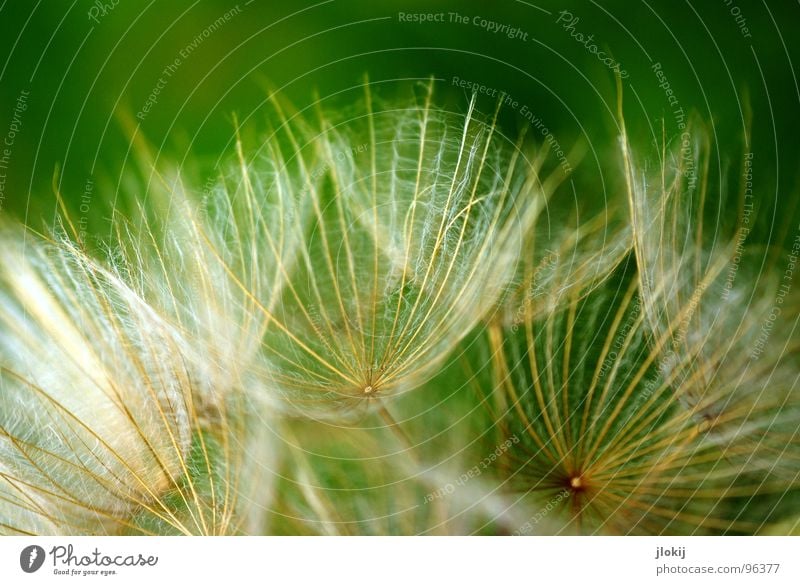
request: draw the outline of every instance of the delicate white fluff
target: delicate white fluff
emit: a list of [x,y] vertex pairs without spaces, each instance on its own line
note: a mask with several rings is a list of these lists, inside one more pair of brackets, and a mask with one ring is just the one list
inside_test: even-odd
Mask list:
[[0,312],[0,469],[0,531],[8,533],[95,533],[115,530],[132,511],[151,504],[180,477],[190,438],[190,409],[189,382],[178,350],[179,338],[117,277],[67,243],[46,242],[30,234],[6,227],[2,236]]
[[[751,470],[762,469],[796,481],[796,425],[789,420],[797,417],[800,375],[796,316],[800,307],[800,290],[780,286],[781,269],[767,266],[769,258],[787,258],[750,242],[752,203],[726,199],[724,180],[720,189],[723,203],[719,208],[709,190],[708,169],[711,149],[703,129],[692,129],[692,140],[661,153],[661,163],[648,171],[624,138],[622,146],[627,166],[630,206],[643,307],[653,346],[661,353],[657,366],[671,382],[676,397],[692,414],[700,428]],[[727,228],[723,227],[731,215],[739,221]],[[722,208],[727,215],[723,218],[717,215]]]

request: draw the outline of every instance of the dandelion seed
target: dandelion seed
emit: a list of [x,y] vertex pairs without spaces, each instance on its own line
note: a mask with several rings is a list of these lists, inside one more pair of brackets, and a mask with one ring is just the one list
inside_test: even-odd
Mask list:
[[[685,132],[685,139],[674,150],[662,145],[658,177],[646,173],[625,139],[622,151],[628,163],[629,196],[644,309],[653,340],[659,340],[660,367],[672,377],[675,398],[684,405],[707,438],[726,450],[727,457],[747,462],[751,467],[791,480],[795,475],[792,462],[798,456],[792,447],[794,430],[788,422],[800,406],[796,355],[800,346],[796,319],[772,320],[776,307],[783,307],[796,316],[800,300],[797,290],[779,296],[778,271],[764,265],[770,257],[763,248],[750,245],[742,237],[744,216],[738,203],[731,201],[730,208],[739,212],[737,227],[730,232],[709,229],[708,221],[710,146],[706,133],[700,128]],[[770,335],[762,336],[765,322],[770,325]],[[735,448],[746,441],[750,448]]]
[[[527,320],[519,332],[506,330],[493,339],[495,380],[505,397],[506,410],[498,415],[501,427],[522,440],[507,470],[509,488],[528,509],[536,510],[566,486],[568,493],[537,527],[540,533],[638,534],[753,533],[764,520],[759,511],[740,504],[745,497],[754,502],[798,488],[798,478],[771,471],[765,476],[765,468],[796,457],[785,428],[775,422],[771,411],[741,414],[755,427],[769,428],[763,441],[775,450],[781,441],[786,455],[760,447],[747,431],[727,435],[723,446],[704,437],[692,414],[675,401],[672,393],[681,388],[680,367],[666,372],[657,366],[667,335],[651,340],[645,315],[639,310],[637,277],[619,272],[588,296],[573,290],[567,306],[541,320]],[[758,471],[752,468],[758,458]]]
[[120,530],[135,509],[150,507],[179,477],[190,439],[190,408],[189,383],[178,354],[179,339],[115,274],[92,262],[67,242],[49,244],[6,227],[2,238],[4,251],[0,272],[3,286],[0,307],[3,334],[0,338],[2,397],[0,401],[0,449],[3,455],[2,491],[14,502],[0,507],[0,525],[10,532],[93,533]]
[[210,416],[197,389],[197,371],[192,369],[192,341],[134,291],[121,273],[89,258],[62,234],[50,241],[9,226],[3,226],[2,241],[5,252],[0,263],[0,386],[0,500],[0,531],[10,533],[57,534],[151,533],[214,534],[235,530],[234,515],[238,507],[234,476],[243,469],[242,456],[231,452],[231,443],[240,439],[238,406],[230,397],[216,403],[215,417]]
[[[254,356],[250,370],[265,378],[259,386],[277,389],[291,409],[318,409],[347,414],[378,390],[388,396],[426,381],[453,348],[496,304],[514,277],[524,233],[541,208],[542,183],[520,149],[500,137],[494,121],[480,118],[472,101],[465,116],[435,109],[431,84],[419,104],[377,103],[368,87],[358,112],[346,121],[320,112],[316,121],[305,121],[273,100],[280,126],[262,143],[262,154],[238,147],[238,188],[214,191],[210,206],[222,210],[222,223],[200,222],[183,231],[198,232],[206,250],[195,254],[202,262],[222,269],[221,275],[211,270],[209,291],[226,291],[191,307],[235,307],[241,311],[228,322],[250,324],[245,331],[232,331],[237,363],[243,364],[242,355]],[[171,282],[169,262],[165,262],[165,281]],[[213,327],[205,324],[197,333],[212,333]],[[225,344],[210,354],[224,353]]]

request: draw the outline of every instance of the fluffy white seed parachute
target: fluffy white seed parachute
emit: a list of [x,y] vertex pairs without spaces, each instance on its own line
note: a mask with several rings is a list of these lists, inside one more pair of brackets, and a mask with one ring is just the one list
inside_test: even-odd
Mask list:
[[[209,368],[227,378],[247,379],[247,386],[269,390],[259,395],[282,396],[292,409],[339,414],[355,413],[372,398],[415,387],[430,377],[459,341],[492,310],[517,277],[518,261],[525,237],[559,181],[540,178],[543,157],[529,157],[520,140],[513,144],[500,134],[493,120],[476,115],[474,99],[464,113],[450,113],[432,106],[432,84],[412,103],[378,103],[367,89],[359,108],[347,115],[322,113],[311,121],[273,100],[278,127],[252,149],[238,139],[236,164],[199,198],[182,184],[187,171],[160,174],[148,192],[149,201],[161,201],[160,210],[144,222],[132,221],[125,239],[134,242],[127,257],[131,272],[150,275],[142,288],[144,296],[200,343],[199,360],[224,365]],[[225,364],[236,364],[237,372],[226,373]],[[225,383],[209,383],[219,393]]]
[[[797,484],[798,438],[797,419],[800,402],[800,369],[798,365],[800,292],[783,276],[792,256],[790,250],[772,250],[750,244],[748,237],[754,218],[752,196],[725,199],[725,181],[720,184],[724,204],[719,207],[709,205],[709,168],[711,147],[702,128],[685,134],[692,137],[673,150],[663,149],[658,173],[648,173],[637,161],[623,135],[623,151],[627,166],[630,205],[644,316],[659,357],[657,365],[662,375],[671,379],[675,397],[691,412],[708,438],[726,448],[725,455],[768,477],[778,477],[776,491]],[[738,221],[727,229],[718,211],[736,209]]]
[[[613,275],[612,286],[598,289],[582,300],[577,290],[562,311],[537,321],[527,320],[517,335],[505,333],[494,349],[495,395],[506,396],[506,416],[497,423],[508,435],[521,438],[508,474],[508,486],[519,494],[519,502],[531,520],[521,528],[525,534],[659,534],[754,533],[772,518],[781,518],[779,504],[786,494],[797,488],[797,481],[788,476],[790,460],[796,461],[796,449],[785,426],[774,424],[773,414],[755,410],[748,419],[766,430],[762,446],[744,431],[728,438],[724,444],[709,438],[709,427],[673,397],[681,388],[676,371],[665,372],[658,368],[661,344],[648,344],[649,332],[636,277],[629,273]],[[746,415],[730,413],[727,424],[738,422]]]
[[493,305],[513,277],[525,224],[530,221],[541,193],[520,151],[512,148],[496,134],[494,124],[476,119],[472,103],[466,115],[449,114],[430,108],[430,89],[423,107],[373,109],[368,95],[364,114],[339,123],[321,118],[319,132],[305,147],[317,158],[317,167],[305,188],[310,218],[293,285],[274,317],[276,323],[265,338],[266,355],[278,373],[275,381],[301,399],[314,402],[368,397],[418,385]]
[[5,225],[1,238],[3,253],[0,262],[0,394],[0,533],[88,534],[120,531],[133,511],[154,508],[161,494],[172,487],[183,472],[190,443],[190,383],[179,354],[179,339],[151,309],[113,273],[95,263],[66,241],[53,243]]
[[424,96],[412,106],[377,105],[367,90],[363,111],[342,119],[322,116],[300,133],[293,130],[301,125],[283,118],[282,131],[291,154],[285,156],[277,139],[269,145],[272,160],[299,173],[278,172],[266,190],[267,200],[286,201],[283,223],[271,232],[272,236],[302,243],[288,260],[280,244],[258,242],[264,273],[284,277],[280,298],[261,295],[236,275],[239,257],[225,263],[227,271],[251,296],[268,321],[261,352],[269,364],[274,386],[282,389],[295,405],[310,407],[335,405],[344,413],[374,397],[414,387],[431,375],[457,342],[494,308],[514,277],[524,235],[545,203],[547,189],[518,145],[509,144],[498,132],[494,122],[477,118],[473,101],[464,115],[431,108],[432,86]]
[[225,407],[226,400],[239,388],[261,386],[270,379],[263,369],[262,343],[271,315],[281,297],[305,235],[303,229],[293,229],[297,221],[303,223],[298,195],[306,170],[305,165],[284,162],[276,134],[253,152],[253,160],[245,160],[242,142],[238,140],[235,161],[202,183],[203,170],[193,167],[176,168],[157,160],[145,140],[130,127],[138,164],[130,172],[131,209],[126,216],[122,210],[115,210],[114,264],[117,271],[126,275],[135,290],[190,342],[185,348],[184,357],[192,373],[197,411],[211,415]]

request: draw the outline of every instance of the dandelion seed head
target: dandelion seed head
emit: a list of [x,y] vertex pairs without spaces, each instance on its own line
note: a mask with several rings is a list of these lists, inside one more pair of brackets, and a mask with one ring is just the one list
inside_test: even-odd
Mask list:
[[[419,101],[380,101],[367,90],[360,103],[345,116],[323,107],[313,120],[297,114],[275,99],[276,128],[253,153],[242,142],[237,146],[236,174],[226,181],[227,188],[208,192],[205,205],[221,212],[221,220],[209,221],[214,214],[191,212],[181,232],[182,261],[191,256],[207,285],[192,284],[198,303],[181,300],[179,320],[185,328],[213,345],[202,353],[223,358],[230,353],[243,372],[256,371],[266,376],[258,387],[274,389],[291,408],[317,408],[346,412],[378,389],[388,395],[413,388],[431,376],[456,345],[496,304],[514,277],[525,230],[535,215],[531,209],[541,204],[527,177],[533,171],[525,155],[500,133],[492,118],[479,114],[472,102],[465,113],[446,112],[434,106],[432,85]],[[171,254],[162,252],[166,300],[156,304],[167,307],[176,290],[191,298],[171,274]],[[205,316],[209,307],[222,309],[220,325]],[[230,323],[248,323],[245,331],[231,330]]]
[[110,271],[91,260],[66,242],[45,242],[30,234],[25,238],[6,225],[3,240],[5,252],[0,270],[4,293],[0,300],[0,318],[5,334],[0,337],[0,379],[3,390],[0,400],[0,448],[5,464],[3,492],[25,489],[16,498],[15,514],[2,523],[11,530],[29,531],[25,526],[35,525],[37,533],[100,533],[118,530],[132,512],[155,501],[176,482],[190,443],[189,389],[179,350],[180,338]]

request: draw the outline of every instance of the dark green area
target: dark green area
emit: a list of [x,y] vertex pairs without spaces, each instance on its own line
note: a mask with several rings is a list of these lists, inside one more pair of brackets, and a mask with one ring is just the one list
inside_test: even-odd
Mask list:
[[[591,146],[581,166],[598,188],[588,198],[600,198],[616,172],[616,94],[612,71],[569,33],[588,35],[630,75],[624,82],[626,111],[632,136],[642,145],[659,138],[662,118],[669,138],[681,138],[674,114],[651,64],[659,62],[680,107],[709,124],[720,149],[711,169],[724,173],[747,150],[754,152],[753,173],[760,204],[761,240],[778,240],[770,228],[796,193],[800,94],[792,64],[799,61],[792,26],[800,16],[800,7],[788,2],[751,3],[701,2],[539,2],[379,2],[336,0],[324,3],[276,1],[151,2],[122,0],[105,12],[87,0],[66,4],[7,0],[0,4],[0,140],[8,133],[20,92],[29,92],[20,130],[14,138],[3,190],[3,209],[36,225],[52,223],[55,207],[52,182],[57,169],[60,189],[75,215],[91,231],[101,230],[117,198],[137,196],[138,187],[124,181],[124,170],[132,164],[131,136],[146,137],[159,157],[202,165],[210,171],[220,156],[231,155],[235,113],[243,125],[261,122],[268,87],[276,88],[301,110],[312,103],[318,94],[335,107],[335,94],[360,83],[367,73],[376,93],[397,91],[396,79],[442,78],[438,93],[457,109],[466,109],[468,90],[452,84],[455,77],[505,92],[519,105],[506,107],[501,121],[509,134],[515,135],[527,112],[541,120],[566,151],[582,136]],[[472,23],[475,16],[521,30],[513,40]],[[399,22],[399,13],[421,12],[443,13],[444,22]],[[580,19],[570,31],[556,21],[562,9]],[[163,87],[143,120],[136,119],[162,78]],[[743,127],[747,124],[748,106],[752,111],[752,144],[742,146]],[[483,95],[478,107],[490,113],[494,99]],[[466,25],[449,21],[451,11],[469,18]],[[199,189],[207,177],[195,177]],[[227,13],[229,20],[213,24]]]

